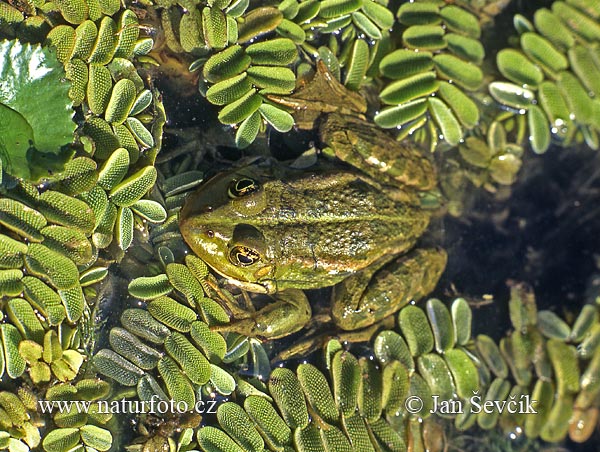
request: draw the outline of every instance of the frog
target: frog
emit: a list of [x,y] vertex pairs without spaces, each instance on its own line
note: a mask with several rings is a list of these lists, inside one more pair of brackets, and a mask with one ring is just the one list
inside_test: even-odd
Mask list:
[[447,256],[444,249],[416,247],[417,242],[427,229],[434,210],[424,205],[423,196],[435,189],[437,182],[436,172],[431,161],[418,149],[398,141],[366,119],[366,102],[362,96],[348,90],[337,80],[320,60],[313,78],[292,95],[284,97],[270,96],[269,100],[292,110],[297,128],[318,130],[323,152],[333,158],[314,168],[294,168],[269,159],[259,158],[214,176],[189,196],[180,212],[180,231],[190,249],[228,282],[246,291],[271,295],[275,300],[257,311],[251,307],[228,306],[233,318],[226,330],[266,339],[276,339],[300,330],[310,322],[313,310],[303,290],[333,286],[329,315],[335,326],[345,332],[369,328],[398,311],[401,307],[432,292],[446,266]]

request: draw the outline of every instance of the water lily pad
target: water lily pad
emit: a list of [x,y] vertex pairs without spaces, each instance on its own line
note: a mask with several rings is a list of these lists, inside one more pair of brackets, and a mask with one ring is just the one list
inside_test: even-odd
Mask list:
[[72,151],[63,148],[73,140],[73,133],[76,126],[72,119],[73,114],[72,103],[68,95],[69,88],[62,65],[56,58],[54,52],[38,45],[22,44],[18,41],[0,41],[0,122],[3,126],[0,136],[0,153],[5,171],[15,176],[30,179],[37,179],[47,174],[48,169],[60,170],[72,155]]

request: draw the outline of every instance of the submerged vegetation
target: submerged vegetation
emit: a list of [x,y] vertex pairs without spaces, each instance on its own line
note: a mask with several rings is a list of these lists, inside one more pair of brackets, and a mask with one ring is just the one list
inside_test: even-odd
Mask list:
[[[597,1],[559,0],[529,16],[514,15],[514,34],[501,49],[489,49],[486,37],[507,2],[481,0],[389,2],[377,0],[285,0],[278,2],[167,0],[123,2],[116,0],[0,1],[0,341],[0,451],[244,451],[285,450],[436,451],[459,446],[474,428],[510,436],[509,448],[542,447],[536,442],[591,441],[600,419],[600,306],[597,298],[576,312],[567,306],[568,322],[545,308],[538,311],[532,289],[514,282],[509,303],[511,328],[498,339],[471,332],[475,321],[469,302],[458,297],[448,306],[435,297],[420,305],[410,304],[378,325],[334,338],[309,334],[288,350],[281,342],[246,336],[232,326],[251,308],[246,295],[217,280],[200,259],[190,254],[179,232],[178,214],[188,193],[202,182],[211,143],[200,142],[197,156],[178,151],[160,154],[167,117],[155,80],[167,86],[170,78],[218,109],[214,118],[234,131],[236,146],[252,155],[268,153],[264,136],[314,128],[319,114],[356,109],[362,123],[392,131],[398,139],[434,152],[439,164],[440,190],[433,205],[443,196],[447,212],[459,218],[472,207],[478,188],[501,197],[517,179],[528,152],[545,153],[551,145],[582,144],[595,150],[600,146],[600,5]],[[485,400],[538,400],[537,414],[471,412],[430,415],[432,395],[468,406],[473,393]],[[130,413],[102,409],[124,400],[201,406],[201,412]],[[324,93],[298,95],[315,75],[317,59],[326,66],[325,76],[339,80],[337,104]],[[63,411],[48,412],[47,402],[89,402],[87,411],[74,404]],[[293,358],[319,350],[311,362],[273,361],[274,356]],[[123,427],[124,418],[135,418],[136,434]],[[425,402],[412,412],[410,401]]]

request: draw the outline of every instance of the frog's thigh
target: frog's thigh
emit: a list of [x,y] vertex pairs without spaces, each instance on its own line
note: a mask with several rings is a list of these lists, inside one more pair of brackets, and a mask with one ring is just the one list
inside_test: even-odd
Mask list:
[[311,318],[311,309],[309,301],[303,291],[296,289],[289,289],[275,294],[276,301],[268,304],[263,308],[253,313],[249,317],[237,320],[234,319],[231,323],[213,329],[237,332],[248,336],[272,339],[283,337],[300,330],[306,325]]
[[446,265],[447,256],[444,250],[433,248],[427,249],[417,249],[397,259],[390,261],[384,261],[373,269],[369,268],[346,279],[334,288],[332,307],[332,316],[336,324],[344,330],[353,330],[371,325],[394,313],[411,301],[419,299],[430,293],[435,287]]

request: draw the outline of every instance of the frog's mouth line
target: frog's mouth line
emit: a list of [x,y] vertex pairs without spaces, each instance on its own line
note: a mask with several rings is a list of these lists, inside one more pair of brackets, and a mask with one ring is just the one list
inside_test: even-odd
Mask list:
[[271,284],[264,284],[238,280],[229,278],[224,274],[217,271],[222,276],[226,278],[228,284],[234,285],[244,290],[255,293],[270,294],[277,292],[277,286],[270,281],[268,282]]

